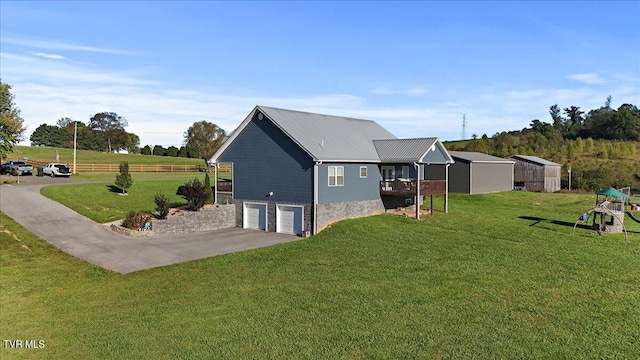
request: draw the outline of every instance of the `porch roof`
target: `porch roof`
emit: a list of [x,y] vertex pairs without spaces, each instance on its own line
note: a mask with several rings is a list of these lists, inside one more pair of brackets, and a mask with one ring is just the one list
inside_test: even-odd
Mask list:
[[397,139],[377,140],[373,140],[373,142],[381,162],[386,163],[414,163],[412,162],[427,164],[445,164],[454,162],[442,143],[435,137],[429,138]]

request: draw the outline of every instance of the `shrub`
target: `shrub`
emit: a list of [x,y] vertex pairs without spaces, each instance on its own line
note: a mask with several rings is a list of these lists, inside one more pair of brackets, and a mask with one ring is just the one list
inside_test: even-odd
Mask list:
[[156,206],[157,217],[160,219],[165,219],[169,213],[170,204],[169,202],[169,198],[162,193],[156,193],[154,199]]
[[144,211],[136,211],[138,212],[132,210],[127,214],[126,218],[122,221],[122,226],[129,229],[135,230],[139,229],[144,226],[145,223],[150,220],[149,215]]
[[129,172],[129,166],[128,162],[122,162],[119,167],[119,174],[116,175],[115,185],[121,189],[122,189],[123,193],[126,193],[127,189],[131,187],[133,181],[130,173]]
[[201,181],[196,178],[189,181],[183,186],[178,189],[179,194],[183,196],[187,200],[189,209],[193,211],[197,211],[203,207],[207,199],[207,194],[205,186]]
[[206,203],[208,204],[213,203],[213,193],[210,180],[209,174],[208,171],[205,175],[204,185],[207,193]]

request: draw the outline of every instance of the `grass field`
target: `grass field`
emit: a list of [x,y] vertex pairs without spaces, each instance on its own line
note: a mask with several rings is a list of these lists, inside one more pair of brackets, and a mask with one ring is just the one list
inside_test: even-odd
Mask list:
[[583,228],[571,235],[574,220],[592,205],[593,196],[511,192],[476,196],[451,196],[450,214],[439,213],[422,221],[388,215],[339,222],[314,237],[290,243],[124,275],[111,273],[59,252],[0,213],[1,338],[45,340],[45,349],[0,349],[0,358],[73,359],[100,358],[163,359],[186,358],[247,359],[361,359],[522,358],[549,359],[638,358],[640,344],[640,224],[629,224],[629,242],[621,235],[599,235]]
[[[77,150],[76,158],[76,162],[80,164],[117,164],[126,161],[132,164],[146,164],[153,165],[157,164],[178,165],[204,165],[204,161],[200,159],[146,155],[132,154],[116,154],[85,150]],[[73,149],[65,148],[39,147],[19,146],[15,146],[13,152],[8,155],[8,159],[22,159],[27,156],[31,161],[48,162],[54,162],[56,159],[56,149],[60,156],[60,162],[72,164],[73,160]]]
[[[144,210],[148,212],[155,212],[154,194],[163,192],[170,200],[174,208],[187,203],[183,197],[176,194],[178,187],[195,178],[204,183],[205,174],[201,172],[185,173],[175,172],[177,173],[132,173],[133,185],[128,191],[128,196],[121,196],[119,189],[115,188],[115,173],[84,173],[74,177],[74,179],[92,181],[88,183],[53,186],[42,187],[41,193],[46,196],[65,205],[99,223],[106,223],[124,218],[130,210]],[[228,173],[221,173],[220,178],[230,177]],[[210,174],[210,181],[213,182],[213,174]]]

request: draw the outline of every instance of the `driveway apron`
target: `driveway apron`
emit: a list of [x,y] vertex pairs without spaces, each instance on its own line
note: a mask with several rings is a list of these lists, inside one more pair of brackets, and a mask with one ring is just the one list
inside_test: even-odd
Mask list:
[[0,210],[37,236],[65,252],[106,269],[124,274],[136,271],[190,261],[243,250],[258,248],[275,244],[299,240],[298,236],[235,228],[212,231],[206,231],[183,234],[174,234],[155,235],[151,237],[130,237],[113,232],[107,226],[95,222],[60,204],[41,195],[39,190],[45,185],[22,185],[0,186]]

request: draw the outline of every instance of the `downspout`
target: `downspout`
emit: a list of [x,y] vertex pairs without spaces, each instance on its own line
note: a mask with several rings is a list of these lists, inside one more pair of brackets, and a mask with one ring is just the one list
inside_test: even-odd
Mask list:
[[317,234],[318,210],[319,192],[318,187],[318,171],[319,167],[322,163],[322,161],[315,161],[314,166],[313,194],[313,203],[312,207],[313,211],[313,216],[312,233],[313,235]]
[[450,165],[448,162],[446,165],[446,178],[445,197],[445,213],[448,213],[448,208],[449,200],[448,202],[449,184],[449,169]]
[[416,205],[415,203],[416,209],[416,219],[420,221],[420,184],[421,186],[420,180],[420,176],[419,172],[420,166],[417,162],[414,162],[416,177]]

